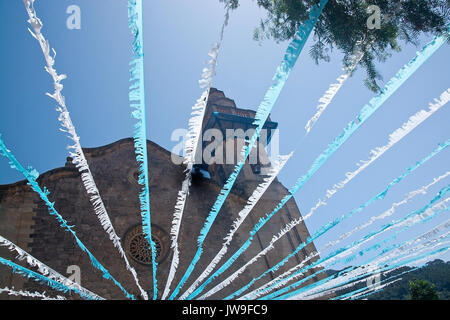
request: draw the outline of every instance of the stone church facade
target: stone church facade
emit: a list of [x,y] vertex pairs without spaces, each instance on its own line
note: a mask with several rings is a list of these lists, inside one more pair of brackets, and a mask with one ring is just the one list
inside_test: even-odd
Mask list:
[[[103,278],[100,272],[91,265],[89,259],[75,244],[71,235],[63,230],[49,213],[45,205],[24,180],[16,183],[0,186],[0,234],[25,250],[63,275],[69,276],[70,266],[79,266],[81,273],[81,285],[107,299],[124,299],[122,292],[110,281]],[[142,286],[151,293],[152,287],[152,267],[145,241],[142,234],[138,195],[140,189],[137,180],[137,169],[132,138],[127,138],[99,148],[85,148],[84,152],[111,220],[131,263],[136,270]],[[129,292],[139,296],[137,288],[131,275],[126,269],[123,261],[102,228],[93,210],[81,181],[79,173],[68,158],[65,166],[41,174],[38,180],[39,184],[47,187],[58,211],[69,223],[89,250]],[[158,248],[158,289],[161,296],[168,275],[172,254],[170,247],[170,230],[177,194],[185,177],[185,167],[172,162],[178,157],[153,142],[147,141],[150,178],[150,193],[153,236]],[[230,164],[204,164],[198,167],[209,176],[200,175],[194,179],[186,205],[179,236],[180,262],[172,288],[180,280],[196,251],[199,232],[220,190],[233,168]],[[202,257],[189,280],[183,288],[183,292],[217,253],[234,220],[255,188],[265,177],[260,163],[245,165],[206,239]],[[278,262],[309,237],[305,224],[300,224],[278,242],[274,249],[244,272],[235,282],[212,297],[219,299],[240,288]],[[217,89],[211,89],[203,130],[210,128],[228,129],[237,128],[247,129],[251,127],[254,111],[237,108],[234,102]],[[220,279],[224,279],[264,248],[286,223],[302,216],[295,202],[292,198],[257,234],[251,246]],[[238,231],[225,260],[247,239],[255,223],[273,209],[288,191],[276,178]],[[0,265],[0,287],[9,287],[57,294],[48,288],[33,281],[12,273],[10,269]],[[310,244],[278,271],[256,283],[255,288],[302,261],[304,257],[315,250],[314,245]],[[0,255],[26,267],[7,248],[0,247]],[[277,124],[269,119],[265,128],[275,129]],[[5,294],[0,294],[0,299],[13,299]],[[215,280],[207,289],[219,283]],[[79,299],[74,293],[70,298]]]

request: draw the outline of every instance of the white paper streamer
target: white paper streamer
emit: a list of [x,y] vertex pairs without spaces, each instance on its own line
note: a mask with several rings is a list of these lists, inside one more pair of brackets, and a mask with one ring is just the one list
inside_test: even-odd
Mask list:
[[228,234],[224,239],[225,241],[221,249],[205,269],[198,279],[195,280],[189,288],[180,298],[182,300],[186,299],[195,289],[213,270],[227,252],[235,234],[248,215],[253,209],[260,199],[283,168],[287,162],[292,156],[293,152],[288,155],[278,157],[274,162],[267,176],[261,184],[259,184],[247,201],[246,206],[239,212],[238,217],[233,223],[232,227]]
[[398,207],[407,203],[416,196],[422,194],[426,194],[428,189],[437,183],[444,179],[450,175],[450,171],[445,173],[445,174],[433,179],[433,181],[427,185],[423,187],[411,192],[402,200],[393,204],[390,209],[387,210],[380,215],[371,217],[367,222],[361,225],[356,227],[350,231],[345,233],[340,236],[337,240],[331,241],[325,245],[321,252],[339,243],[352,235],[357,232],[360,231],[369,226],[378,220],[384,219],[392,215]]
[[223,40],[225,27],[228,26],[230,5],[227,2],[225,18],[221,29],[219,41],[213,47],[209,53],[210,59],[207,65],[203,70],[201,79],[199,82],[200,88],[206,88],[205,90],[192,108],[191,118],[189,120],[189,129],[185,146],[184,157],[183,163],[186,165],[186,176],[181,189],[178,194],[172,221],[171,234],[172,238],[171,247],[173,250],[173,255],[168,277],[163,294],[162,299],[166,299],[170,291],[170,287],[175,275],[179,262],[178,238],[187,197],[189,193],[189,188],[191,184],[192,174],[192,169],[195,162],[195,158],[202,128],[203,120],[208,100],[213,78],[216,73],[217,60],[220,48]]
[[[358,297],[363,297],[379,291],[390,284],[391,284],[397,281],[392,281],[387,284],[367,289],[361,293],[357,293],[348,297],[341,299],[342,300],[354,299]],[[421,264],[428,261],[435,259],[450,249],[447,247],[434,254],[428,255],[420,259],[412,259],[414,260],[409,266],[413,266],[416,264]],[[335,289],[340,290],[346,288],[351,287],[358,283],[366,282],[367,278],[362,279],[354,282],[349,285],[345,285]],[[405,266],[406,263],[398,266],[394,268],[389,268],[384,274],[392,272]],[[414,268],[409,270],[402,273],[401,275],[408,273],[417,269],[418,268]],[[318,298],[322,297],[322,295],[316,295],[311,298]],[[450,242],[445,242],[439,245],[445,244],[449,244]],[[439,246],[438,244],[433,247]],[[373,271],[372,274],[377,272]],[[392,277],[397,277],[396,275]]]
[[[315,266],[315,268],[324,267],[337,259],[341,259],[354,251],[363,244],[377,236],[381,234],[394,227],[397,227],[403,225],[402,220],[397,223],[395,223],[387,228],[380,231],[345,250],[341,253],[337,254],[330,258]],[[414,220],[410,225],[417,223],[427,218],[432,215],[435,211],[447,208],[446,207],[446,203],[450,201],[450,198],[446,198],[445,200],[439,202],[439,203],[427,208],[428,205],[424,208],[420,215],[417,215],[414,211],[411,218],[405,218],[406,223],[407,221]],[[268,293],[274,289],[283,287],[289,282],[293,280],[303,276],[304,272],[298,272],[292,276],[281,281],[276,283],[276,285],[270,286],[267,285],[260,289],[254,291],[250,294],[247,294],[246,297],[255,298]],[[297,265],[289,270],[290,275],[294,270],[294,269],[298,269]],[[303,264],[308,259],[304,259],[301,264]],[[421,219],[419,220],[415,219],[417,216]]]
[[[401,258],[400,254],[410,245],[421,241],[427,237],[433,237],[436,233],[436,229],[442,230],[450,225],[449,223],[445,223],[436,228],[429,232],[413,240],[406,241],[401,245],[397,248],[394,247],[392,252],[388,255],[382,256],[374,261],[370,262],[369,266],[376,266],[373,268],[376,268],[384,261],[399,259]],[[436,211],[446,209],[446,203],[450,201],[450,198],[448,198],[435,205],[426,209],[421,215],[425,219],[429,216]],[[335,282],[340,283],[335,279],[339,279],[342,277],[346,277],[357,271],[354,270],[363,270],[363,273],[369,272],[366,264],[366,267],[359,267],[352,270],[346,274],[333,279],[318,287],[319,288],[325,286],[331,286]],[[331,262],[337,258],[348,255],[345,251],[344,252],[322,262],[318,266],[324,267]],[[407,254],[421,250],[431,244],[436,242],[436,240],[431,240],[424,244],[409,250]],[[350,248],[350,253],[356,249],[365,242],[369,239],[374,237],[371,237],[364,241],[363,241],[358,245]],[[297,278],[302,275],[300,273],[289,279],[289,281],[293,279]],[[301,293],[303,296],[308,291]],[[287,283],[287,281],[283,281],[283,285]],[[382,232],[375,234],[378,235],[384,233]],[[417,221],[413,223],[421,222]],[[319,289],[313,288],[317,290]]]
[[[378,286],[373,288],[366,289],[368,290],[349,296],[342,300],[354,299],[360,296],[366,295],[367,293],[372,292],[378,291],[387,286],[386,284],[382,286]],[[336,288],[333,288],[331,292],[336,292],[346,288],[352,287],[358,283],[365,282],[367,281],[367,278],[364,278]],[[413,262],[410,266],[420,263],[427,260],[429,261],[434,255],[428,256],[424,258]],[[382,274],[390,273],[394,271],[403,267],[404,266],[399,266],[394,268],[390,269],[386,272]],[[438,239],[431,241],[434,242],[439,241],[444,238],[448,238],[449,234],[448,232],[447,234],[443,236]],[[450,242],[446,241],[448,242],[444,242],[436,244],[433,247],[444,245],[450,243]],[[313,299],[322,296],[322,293],[311,297]],[[417,269],[415,268],[407,271],[401,274],[403,274]],[[444,254],[441,252],[436,255]],[[413,254],[417,256],[417,253]]]
[[426,210],[422,213],[418,215],[414,215],[403,222],[396,224],[392,225],[380,232],[366,239],[357,245],[346,251],[342,253],[335,256],[327,261],[326,264],[332,263],[334,260],[341,259],[349,255],[364,244],[378,236],[385,233],[393,228],[397,228],[401,227],[405,225],[411,226],[422,221],[431,216],[437,211],[445,209],[450,201],[450,197],[441,201],[437,204]]
[[428,111],[421,110],[409,118],[404,124],[389,135],[389,140],[387,144],[383,146],[374,148],[369,153],[371,157],[367,160],[362,160],[357,163],[357,168],[355,171],[346,173],[346,178],[326,191],[326,195],[323,199],[319,199],[315,206],[311,208],[307,215],[305,215],[304,219],[308,219],[319,207],[327,205],[327,201],[331,198],[348,183],[352,180],[365,169],[395,145],[427,119],[450,101],[450,89],[448,89],[440,95],[440,99],[435,99],[434,102],[430,103]]
[[36,267],[40,273],[48,278],[64,285],[72,289],[77,289],[82,297],[87,297],[93,299],[100,300],[104,300],[103,298],[92,292],[82,287],[78,284],[72,281],[46,265],[4,237],[0,236],[0,246],[7,247],[10,251],[14,251],[18,253],[17,259],[22,260],[20,261],[26,260],[27,264],[33,267]]
[[270,250],[274,249],[275,243],[296,226],[299,224],[300,219],[291,222],[285,226],[285,228],[280,231],[278,235],[274,236],[267,247],[266,247],[255,256],[243,266],[236,271],[231,275],[199,298],[201,300],[205,299],[210,296],[221,290],[230,284],[252,264],[256,262],[260,258],[267,254]]
[[[427,241],[427,242],[409,249],[406,253],[403,253],[407,247],[419,241],[423,240],[424,235],[410,241],[398,248],[388,255],[383,256],[372,262],[359,267],[339,277],[332,279],[326,283],[319,287],[313,288],[315,290],[303,292],[295,296],[295,299],[316,299],[353,286],[359,283],[367,281],[366,277],[361,278],[361,276],[382,273],[379,271],[384,269],[380,266],[386,261],[391,260],[407,259],[416,256],[422,252],[450,243],[449,241],[445,242],[441,242],[442,239],[448,238],[450,233],[446,233],[438,238]],[[399,266],[382,271],[383,274],[389,273],[404,266],[399,264]],[[417,264],[425,260],[429,260],[430,256],[428,256],[413,262]],[[442,226],[432,229],[434,230],[438,228],[442,229]],[[349,282],[349,280],[356,279],[355,281]],[[447,222],[447,229],[450,224]],[[339,283],[345,283],[342,285]]]
[[236,300],[246,300],[255,299],[263,295],[267,291],[263,291],[269,287],[272,289],[276,289],[284,286],[284,282],[282,285],[279,281],[285,278],[294,272],[304,267],[308,261],[314,258],[319,256],[319,253],[316,251],[310,254],[302,261],[297,265],[288,270],[274,279],[258,288],[239,298]]
[[[409,193],[402,201],[394,203],[391,208],[387,210],[381,214],[377,216],[371,217],[369,221],[340,236],[337,240],[331,241],[327,244],[325,246],[320,252],[316,251],[312,253],[313,257],[318,256],[324,251],[329,248],[336,245],[356,232],[361,230],[369,226],[378,220],[384,219],[392,215],[398,207],[405,204],[411,200],[411,199],[420,194],[425,194],[429,188],[450,175],[450,170],[446,173],[436,178],[434,178],[432,182],[425,186]],[[268,283],[253,291],[247,294],[239,299],[242,299],[256,298],[262,295],[263,290],[291,274],[302,267],[311,257],[306,257],[299,265],[292,268]],[[282,287],[285,283],[273,287],[274,289]]]
[[[307,218],[308,216],[304,218],[302,217],[287,224],[285,228],[282,229],[278,235],[274,237],[268,246],[246,264],[222,282],[217,285],[212,289],[201,297],[200,300],[208,297],[222,289],[228,285],[233,281],[250,265],[257,261],[261,257],[274,248],[274,244],[283,236]],[[404,128],[408,128],[409,132],[418,125],[417,122],[431,116],[423,110],[415,115],[399,129],[397,129],[394,133],[390,135],[390,143],[396,139],[400,139],[405,136],[404,132],[408,129],[403,130]],[[345,234],[340,238],[344,239],[350,235],[366,226],[371,224],[380,217],[374,217],[369,222],[362,226],[357,227],[349,233]],[[430,105],[430,109],[434,112],[440,108],[443,104],[439,103],[434,105]],[[446,92],[440,97],[444,97],[443,100],[450,98],[450,89]],[[427,188],[447,176],[445,175],[434,180]],[[338,239],[334,244],[338,243],[343,240]],[[339,255],[331,260],[333,261],[342,255]],[[424,192],[427,190],[423,188],[419,192]],[[429,116],[418,116],[425,113]],[[386,217],[386,215],[382,213],[381,217]],[[359,247],[362,243],[361,244],[352,249],[353,250]],[[418,191],[411,193],[416,195]],[[370,238],[363,242],[368,242]],[[348,254],[352,252],[350,251],[345,253]],[[415,119],[420,119],[416,121]]]
[[0,288],[0,294],[3,293],[7,293],[8,295],[15,296],[20,296],[32,298],[39,298],[42,300],[66,300],[66,298],[58,295],[57,294],[56,298],[49,297],[45,295],[45,292],[41,293],[37,292],[31,292],[19,290],[19,291],[14,290],[14,288],[11,289],[7,287],[3,288]]
[[361,50],[357,50],[355,54],[352,57],[351,62],[349,67],[344,67],[342,71],[346,72],[337,78],[337,82],[330,85],[328,89],[324,94],[319,100],[319,104],[316,108],[316,112],[313,117],[309,119],[305,127],[306,133],[309,133],[314,125],[325,111],[344,84],[349,79],[364,55],[364,54]]
[[402,280],[402,278],[398,278],[381,285],[375,288],[370,288],[364,291],[353,295],[347,298],[341,300],[350,300],[354,299],[358,297],[367,295],[370,293],[377,291],[379,291],[397,282]]
[[[294,186],[289,189],[289,194],[284,197],[272,212],[258,222],[252,232],[256,232],[276,214],[311,178],[333,155],[394,93],[445,43],[445,36],[436,37],[419,51],[413,59],[400,69],[397,73],[386,85],[383,90],[361,109],[356,119],[351,121],[345,128],[343,132],[333,140],[324,151],[315,160],[307,172],[298,179]],[[361,206],[337,219],[330,224],[323,226],[313,238],[315,239],[325,233],[343,220],[362,210],[377,200],[383,199],[388,191],[394,186],[432,157],[450,145],[450,139],[440,146],[427,157],[410,167],[406,173],[393,182],[381,193],[377,195]],[[265,276],[273,269],[277,269],[288,261],[292,257],[294,253],[292,253],[273,267],[267,270],[259,277],[254,279],[248,284],[231,295],[235,296],[245,290],[261,277]],[[246,242],[244,246],[229,259],[230,263],[221,267],[221,272],[228,268],[246,248],[252,240],[252,235]],[[199,261],[196,255],[194,263]],[[300,250],[300,246],[296,249]]]
[[34,30],[28,29],[31,34],[40,44],[46,63],[45,70],[49,73],[53,80],[55,90],[53,94],[47,93],[47,95],[56,101],[59,106],[57,110],[60,114],[58,118],[61,124],[61,131],[69,133],[68,137],[76,143],[68,147],[70,155],[73,159],[73,162],[76,166],[81,174],[81,178],[86,191],[89,196],[89,199],[101,224],[121,256],[124,260],[127,268],[131,273],[144,299],[148,299],[146,292],[141,288],[135,269],[130,265],[122,246],[120,240],[113,227],[91,172],[80,143],[80,138],[77,134],[65,102],[65,98],[61,92],[63,88],[61,81],[68,77],[62,73],[60,76],[54,68],[56,52],[52,48],[53,58],[50,53],[50,45],[41,32],[43,25],[42,21],[38,18],[35,10],[33,6],[35,0],[23,0],[29,17],[28,21]]
[[[343,67],[344,74],[337,78],[337,83],[331,84],[329,88],[325,93],[319,100],[319,104],[316,108],[316,112],[312,118],[308,121],[305,127],[306,133],[308,134],[332,101],[336,95],[348,79],[353,73],[360,62],[364,56],[364,53],[361,49],[362,40],[356,43],[356,49],[350,58],[350,62],[348,66]],[[401,2],[404,0],[399,0],[396,9],[392,13],[388,13],[383,15],[384,21],[389,21],[401,8]],[[374,40],[371,40],[366,46],[367,49],[373,44]]]

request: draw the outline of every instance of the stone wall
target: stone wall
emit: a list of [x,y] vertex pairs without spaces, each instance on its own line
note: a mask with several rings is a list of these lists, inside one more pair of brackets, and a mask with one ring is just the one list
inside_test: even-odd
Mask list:
[[[27,251],[31,250],[30,246],[32,241],[32,234],[34,233],[35,215],[35,211],[39,203],[38,198],[25,183],[18,183],[5,187],[0,186],[0,235],[14,243],[23,249]],[[12,273],[10,269],[0,264],[0,288],[9,287],[22,288],[27,280],[23,277]],[[0,247],[0,256],[10,260],[16,263],[23,264],[16,260],[14,254],[4,247]],[[3,294],[1,299],[9,298],[14,300],[19,298],[13,297],[9,297]]]
[[[0,234],[12,241],[60,273],[68,276],[68,267],[73,265],[81,267],[81,285],[108,299],[123,299],[124,295],[112,282],[103,278],[101,273],[92,266],[87,256],[75,243],[72,235],[61,228],[55,218],[50,215],[45,205],[24,181],[0,187]],[[142,224],[138,196],[140,188],[137,182],[137,169],[133,139],[124,139],[106,146],[84,150],[97,186],[116,232],[121,239],[125,250],[136,248],[139,239],[134,236]],[[80,239],[92,253],[129,292],[138,296],[138,291],[132,276],[125,268],[124,262],[101,226],[93,210],[80,179],[80,175],[69,157],[65,167],[52,170],[41,175],[38,180],[41,187],[47,187],[58,211],[73,227]],[[178,192],[185,177],[185,166],[174,164],[172,159],[178,157],[152,142],[148,141],[152,230],[160,249],[157,278],[160,296],[164,288],[171,263],[170,236],[171,223]],[[196,179],[191,186],[182,221],[179,238],[180,262],[172,287],[179,282],[197,250],[197,239],[210,210],[226,180],[232,172],[234,165],[215,165],[208,167],[212,179]],[[196,279],[219,250],[234,221],[257,185],[263,182],[264,175],[254,173],[250,165],[246,163],[206,239],[203,254],[182,292]],[[222,298],[235,291],[276,264],[291,252],[309,236],[306,226],[301,224],[277,242],[274,249],[254,264],[228,287],[218,293],[214,298]],[[256,234],[250,247],[220,279],[224,279],[248,261],[269,244],[274,234],[278,233],[289,222],[302,216],[293,198]],[[260,218],[271,212],[288,191],[279,181],[275,180],[238,231],[225,258],[229,258],[248,238],[250,231]],[[243,116],[254,117],[254,111],[240,109],[219,90],[212,89],[205,119],[211,116],[212,108],[221,108],[228,113]],[[57,294],[41,285],[12,274],[11,270],[0,265],[0,286],[11,286]],[[138,256],[129,253],[129,260],[136,270],[143,287],[152,293],[152,267]],[[302,261],[305,256],[316,249],[310,244],[278,271],[277,275]],[[9,258],[20,264],[8,250],[0,247],[0,256]],[[271,274],[258,282],[257,286],[276,276]],[[211,288],[219,282],[215,281],[206,290]],[[0,299],[9,298],[3,294]],[[73,294],[72,299],[80,298]]]
[[[67,268],[71,265],[80,266],[82,285],[108,299],[123,299],[123,294],[110,281],[103,279],[101,273],[91,266],[88,258],[75,244],[71,235],[60,228],[54,217],[49,214],[45,206],[23,181],[13,185],[0,187],[0,233],[62,274],[67,274]],[[67,166],[40,175],[39,184],[47,187],[58,211],[74,228],[81,240],[120,283],[132,293],[138,293],[132,277],[125,269],[123,261],[101,227],[93,211],[80,180],[79,172],[68,162]],[[139,187],[136,181],[137,170],[132,139],[124,139],[107,146],[84,150],[93,174],[112,222],[119,237],[125,239],[127,232],[141,223],[138,195]],[[183,166],[172,164],[170,153],[152,142],[148,142],[152,224],[162,247],[162,252],[158,267],[158,286],[161,292],[167,278],[171,257],[169,234],[177,193],[185,176]],[[197,236],[224,182],[213,179],[193,182],[186,206],[180,233],[180,265],[174,283],[180,280],[196,250]],[[185,287],[195,279],[218,251],[235,218],[256,186],[262,182],[263,177],[253,174],[249,165],[245,165],[243,171],[217,218],[205,242],[205,251],[196,269]],[[240,287],[272,266],[292,251],[302,241],[308,237],[308,230],[302,225],[278,242],[275,249],[245,272],[234,284],[219,293],[215,298],[221,298]],[[256,236],[251,247],[221,279],[230,274],[264,248],[270,240],[288,221],[300,217],[300,212],[292,199]],[[253,225],[263,216],[271,211],[288,191],[276,180],[265,194],[240,230],[226,258],[230,256],[246,240]],[[26,282],[19,276],[12,276],[11,272],[2,267],[0,276],[1,284],[34,290],[43,291],[42,286],[31,281]],[[152,285],[151,266],[139,263],[129,257],[131,263],[135,267],[144,288],[151,291]],[[297,264],[307,252],[314,250],[311,244],[282,270]],[[224,166],[224,171],[227,175],[233,166]],[[2,256],[12,257],[3,248]]]

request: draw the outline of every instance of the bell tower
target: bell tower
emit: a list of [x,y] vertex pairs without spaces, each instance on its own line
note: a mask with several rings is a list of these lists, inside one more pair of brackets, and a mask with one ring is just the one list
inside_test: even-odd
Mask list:
[[[206,110],[202,129],[203,137],[202,141],[201,156],[202,161],[193,167],[196,173],[202,173],[204,177],[213,176],[217,176],[217,172],[225,170],[229,175],[233,167],[237,164],[240,153],[245,142],[251,138],[256,127],[253,123],[256,114],[253,110],[237,108],[235,102],[231,99],[227,98],[223,92],[214,88],[211,88]],[[264,175],[267,168],[270,168],[270,161],[266,152],[266,148],[270,143],[274,133],[278,126],[278,123],[271,121],[269,117],[264,126],[256,147],[252,151],[247,161],[251,170],[249,171],[247,167],[243,169],[246,179],[255,180],[253,176]],[[198,153],[196,159],[201,159]],[[219,169],[218,166],[224,167]]]

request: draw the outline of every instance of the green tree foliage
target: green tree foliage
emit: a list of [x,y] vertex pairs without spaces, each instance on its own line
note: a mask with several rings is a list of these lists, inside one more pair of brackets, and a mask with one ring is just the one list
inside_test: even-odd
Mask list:
[[436,290],[434,285],[427,281],[418,279],[414,279],[414,280],[409,282],[410,288],[410,299],[413,300],[437,300],[440,298],[439,297]]
[[[330,54],[333,49],[337,49],[344,54],[343,62],[345,66],[351,65],[352,57],[357,51],[365,54],[359,63],[367,72],[366,84],[371,90],[376,91],[380,90],[379,81],[382,79],[375,66],[375,61],[385,61],[393,52],[401,50],[400,42],[418,44],[419,36],[423,34],[434,35],[448,34],[447,27],[450,21],[450,0],[329,0],[314,30],[314,41],[309,53],[317,63],[330,60]],[[261,41],[265,39],[273,39],[277,41],[283,41],[292,39],[300,25],[308,18],[311,7],[319,2],[318,0],[254,0],[258,5],[267,11],[267,15],[255,30],[254,39]],[[366,11],[371,4],[379,7],[381,11],[381,28],[369,29],[367,25],[371,12]],[[229,2],[234,9],[239,6],[239,0],[219,0],[223,2]]]

